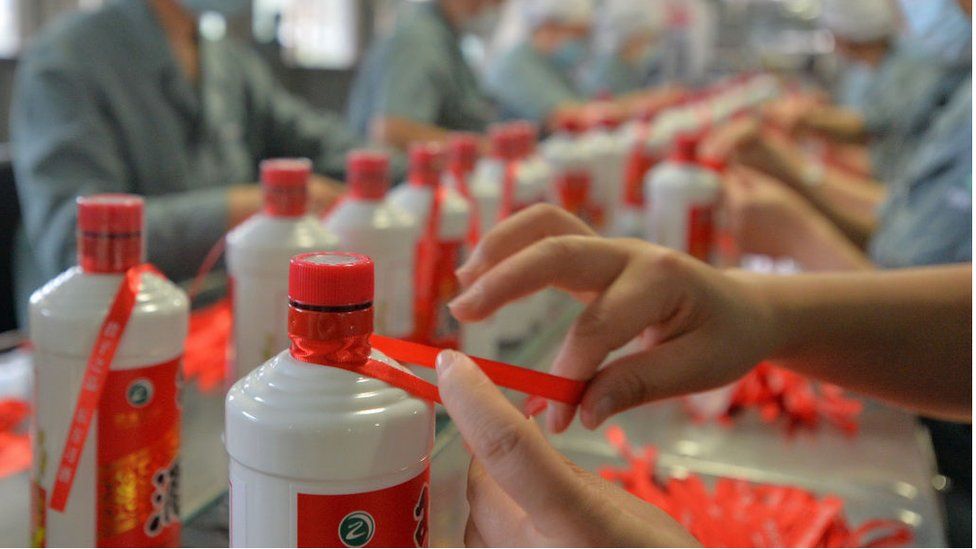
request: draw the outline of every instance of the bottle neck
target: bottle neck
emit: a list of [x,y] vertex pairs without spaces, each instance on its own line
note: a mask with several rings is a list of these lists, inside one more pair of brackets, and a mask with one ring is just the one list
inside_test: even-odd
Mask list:
[[137,265],[143,261],[143,241],[141,232],[121,233],[95,233],[82,231],[77,234],[77,253],[78,263],[83,272],[90,274],[120,274]]
[[315,307],[290,301],[288,316],[288,330],[290,342],[290,353],[296,359],[303,362],[322,365],[362,365],[368,360],[371,352],[370,337],[373,331],[373,308],[372,303],[343,307]]
[[263,185],[263,213],[271,217],[300,217],[306,214],[307,210],[308,191],[306,185],[294,186]]

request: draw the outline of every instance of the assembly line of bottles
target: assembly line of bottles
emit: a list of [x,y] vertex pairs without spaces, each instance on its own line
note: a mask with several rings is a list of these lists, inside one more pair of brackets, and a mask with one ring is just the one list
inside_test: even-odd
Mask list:
[[[431,404],[349,370],[349,364],[374,363],[398,369],[403,367],[369,347],[372,333],[497,359],[500,347],[528,339],[550,315],[551,297],[544,292],[513,302],[483,322],[461,325],[452,318],[446,304],[460,291],[454,272],[484,234],[503,219],[537,203],[554,203],[579,216],[601,234],[644,238],[709,261],[713,254],[721,159],[698,158],[697,143],[710,127],[762,104],[779,93],[778,80],[766,75],[731,78],[689,98],[625,121],[606,113],[589,120],[566,120],[541,144],[537,126],[521,121],[493,125],[487,135],[455,134],[446,145],[420,144],[410,149],[407,181],[391,188],[389,158],[382,152],[361,149],[348,156],[347,194],[319,220],[307,210],[310,161],[274,158],[261,164],[264,209],[227,234],[227,262],[234,321],[225,439],[231,462],[231,546],[362,545],[425,545],[428,541],[429,471],[435,413]],[[41,288],[31,299],[31,333],[36,367],[35,460],[32,477],[33,540],[36,545],[178,546],[179,542],[179,363],[190,310],[186,294],[157,274],[147,271],[116,327],[102,325],[117,290],[131,283],[126,276],[145,260],[142,199],[127,195],[102,195],[78,199],[79,264]],[[98,408],[76,412],[77,394],[89,388],[90,350],[84,343],[114,336],[122,340],[108,371]],[[47,497],[66,483],[72,489],[65,509],[48,513]],[[76,429],[98,412],[85,441]]]

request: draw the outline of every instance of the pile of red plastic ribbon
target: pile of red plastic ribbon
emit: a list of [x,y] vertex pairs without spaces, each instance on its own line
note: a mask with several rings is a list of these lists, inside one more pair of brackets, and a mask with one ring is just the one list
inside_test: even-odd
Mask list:
[[9,398],[0,400],[0,479],[23,472],[29,468],[31,461],[31,447],[28,435],[24,426],[31,408],[27,402],[19,399]]
[[[791,433],[801,428],[815,429],[824,421],[852,435],[858,431],[858,418],[863,408],[862,402],[845,395],[844,389],[831,384],[815,382],[803,376],[782,368],[763,362],[738,382],[733,391],[726,411],[718,419],[722,422],[729,422],[736,416],[748,410],[756,410],[764,422],[773,423],[782,420],[787,431]],[[695,415],[694,409],[688,407],[689,412]]]
[[686,528],[706,547],[877,547],[904,546],[914,541],[912,530],[902,522],[888,519],[870,520],[856,527],[846,522],[843,501],[831,494],[821,497],[801,488],[755,484],[740,480],[720,478],[710,490],[700,476],[692,474],[679,478],[660,479],[654,475],[657,453],[654,447],[646,447],[638,451],[630,446],[622,429],[613,425],[606,432],[607,439],[628,463],[623,467],[604,467],[599,472],[602,477],[621,486],[631,493],[665,511]]
[[183,369],[184,377],[189,381],[195,381],[202,393],[222,389],[227,372],[228,351],[230,342],[232,326],[232,313],[229,299],[223,299],[215,304],[193,311],[190,317],[189,334],[186,343]]

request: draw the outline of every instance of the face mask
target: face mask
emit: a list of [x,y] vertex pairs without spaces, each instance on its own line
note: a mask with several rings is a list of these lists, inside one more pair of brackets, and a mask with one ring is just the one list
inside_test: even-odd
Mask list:
[[498,25],[501,16],[499,8],[494,6],[482,9],[479,13],[467,21],[463,25],[463,31],[468,34],[487,39],[491,37]]
[[245,11],[249,5],[248,0],[181,0],[183,6],[197,13],[211,12],[215,12],[227,17],[231,17],[239,15]]
[[578,39],[573,39],[566,42],[550,54],[550,59],[563,70],[570,71],[576,68],[586,56],[587,51],[585,41]]
[[900,0],[908,30],[909,38],[923,48],[928,54],[950,63],[967,63],[971,56],[971,38],[972,28],[970,22],[954,0]]

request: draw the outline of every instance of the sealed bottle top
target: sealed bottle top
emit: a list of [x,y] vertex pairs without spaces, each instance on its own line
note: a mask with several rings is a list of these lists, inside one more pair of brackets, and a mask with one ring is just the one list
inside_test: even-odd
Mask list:
[[584,126],[581,120],[575,116],[565,116],[558,119],[556,123],[557,131],[566,134],[573,136],[577,136],[584,132]]
[[517,134],[509,124],[492,124],[489,128],[489,138],[490,152],[493,157],[503,160],[508,161],[517,159],[519,151],[519,139]]
[[144,200],[139,196],[127,194],[102,194],[77,198],[77,237],[78,263],[84,272],[104,274],[113,273],[121,273],[143,261],[143,234]]
[[527,120],[519,120],[511,123],[511,130],[517,143],[517,154],[521,159],[534,154],[537,146],[539,129],[537,125]]
[[435,143],[425,143],[412,145],[409,152],[409,165],[408,180],[411,185],[426,187],[435,187],[439,184],[444,162],[444,152],[442,147]]
[[390,187],[389,174],[389,158],[387,154],[379,151],[365,150],[356,150],[349,153],[347,157],[347,181],[349,192],[353,198],[370,201],[378,201],[383,199]]
[[468,174],[473,171],[479,157],[479,139],[477,134],[466,132],[458,132],[452,134],[449,140],[447,153],[448,159],[448,166],[451,171],[456,174]]
[[670,162],[684,165],[697,164],[697,150],[699,142],[699,137],[691,134],[682,134],[677,137],[673,148],[668,158]]
[[294,256],[290,261],[288,297],[291,304],[304,308],[344,308],[368,305],[373,301],[374,285],[374,263],[367,255],[344,252],[311,252]]
[[275,217],[298,217],[306,214],[307,209],[308,191],[307,187],[312,168],[311,160],[304,158],[282,158],[263,160],[260,165],[261,179],[264,198],[263,213]]

